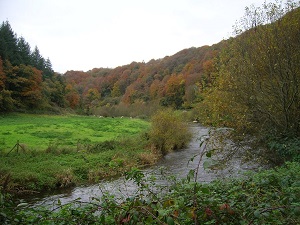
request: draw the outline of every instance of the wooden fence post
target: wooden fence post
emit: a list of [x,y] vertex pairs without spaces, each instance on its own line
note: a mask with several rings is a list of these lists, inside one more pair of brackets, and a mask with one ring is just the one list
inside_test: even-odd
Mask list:
[[16,149],[17,153],[19,152],[19,148],[20,144],[19,146],[19,140],[17,140],[17,145],[16,143],[17,151]]
[[16,152],[18,153],[19,152],[19,148],[20,148],[24,151],[22,152],[25,152],[25,148],[24,147],[20,145],[19,140],[17,142],[13,147],[7,154],[8,156],[16,147]]

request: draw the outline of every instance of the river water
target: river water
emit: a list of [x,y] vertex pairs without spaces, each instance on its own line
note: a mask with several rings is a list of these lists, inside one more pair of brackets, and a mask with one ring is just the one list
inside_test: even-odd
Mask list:
[[[160,168],[169,175],[173,175],[179,178],[184,178],[188,175],[189,171],[196,168],[200,165],[197,180],[199,182],[209,182],[217,178],[220,179],[238,175],[242,171],[253,169],[253,165],[249,165],[241,164],[240,160],[233,161],[226,169],[214,171],[204,169],[202,162],[199,164],[200,154],[202,150],[200,147],[201,140],[208,136],[209,128],[196,124],[192,124],[191,129],[193,133],[193,138],[186,148],[175,152],[169,153],[154,166],[143,170],[144,174],[159,174]],[[128,197],[135,193],[136,187],[132,181],[127,181],[122,177],[109,181],[103,181],[98,184],[86,186],[79,186],[71,189],[65,190],[61,193],[55,193],[37,196],[30,199],[24,199],[24,201],[35,207],[41,205],[53,205],[59,201],[63,204],[65,204],[78,199],[83,202],[88,202],[93,198],[100,198],[105,191],[115,195],[122,195],[122,197]],[[167,181],[158,179],[156,182],[165,182]]]

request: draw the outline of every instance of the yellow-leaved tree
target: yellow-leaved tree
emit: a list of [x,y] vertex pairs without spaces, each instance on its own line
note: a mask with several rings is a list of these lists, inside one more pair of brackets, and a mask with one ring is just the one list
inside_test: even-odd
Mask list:
[[207,95],[202,107],[207,120],[218,125],[228,126],[236,128],[237,130],[250,131],[257,133],[292,134],[297,136],[300,132],[300,39],[300,12],[299,3],[289,1],[285,4],[277,3],[265,3],[260,7],[256,8],[252,6],[246,9],[245,15],[235,27],[235,31],[236,37],[230,39],[220,55],[218,68],[217,72],[218,76],[215,86]]

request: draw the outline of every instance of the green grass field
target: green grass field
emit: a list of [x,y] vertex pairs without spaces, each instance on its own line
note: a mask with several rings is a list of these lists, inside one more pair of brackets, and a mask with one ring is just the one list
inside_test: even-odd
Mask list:
[[[125,171],[129,170],[131,167],[154,163],[156,157],[148,148],[147,136],[143,135],[151,123],[139,119],[121,118],[104,118],[77,116],[54,116],[19,114],[15,114],[7,116],[1,116],[0,121],[0,188],[20,194],[66,187],[83,183],[95,182],[108,177],[120,175]],[[20,150],[17,153],[16,149],[11,150],[18,140],[25,146],[25,151]]]
[[0,117],[0,151],[5,152],[9,151],[18,141],[29,149],[40,150],[44,150],[53,144],[66,147],[76,148],[78,141],[81,143],[95,143],[115,139],[122,136],[134,135],[149,127],[149,123],[143,120],[126,118],[104,118],[81,116],[59,116],[19,114],[13,114],[15,115],[4,116]]

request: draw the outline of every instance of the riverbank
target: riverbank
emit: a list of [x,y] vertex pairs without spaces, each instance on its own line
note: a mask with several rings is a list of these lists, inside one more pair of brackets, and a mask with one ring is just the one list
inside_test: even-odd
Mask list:
[[154,182],[153,177],[146,176],[141,170],[133,169],[126,174],[125,179],[133,181],[137,187],[135,193],[129,196],[123,195],[117,197],[110,192],[103,192],[103,196],[91,198],[87,201],[82,201],[80,197],[71,202],[65,204],[59,200],[52,204],[55,210],[42,207],[30,208],[24,202],[15,207],[5,195],[0,202],[0,206],[3,210],[0,216],[0,220],[5,224],[102,224],[110,225],[119,224],[228,224],[236,225],[269,224],[277,225],[284,224],[300,224],[300,194],[299,178],[300,174],[300,163],[285,163],[287,164],[270,170],[265,170],[254,173],[249,173],[241,178],[235,179],[217,180],[210,183],[201,183],[192,181],[193,174],[184,179],[173,178],[171,185],[160,185]]
[[[151,175],[148,171],[134,168],[125,173],[124,179],[134,185],[134,189],[125,182],[123,188],[114,182],[105,189],[102,184],[94,185],[101,193],[97,193],[93,188],[87,196],[77,188],[71,192],[60,195],[55,198],[43,199],[34,207],[25,201],[20,201],[18,205],[11,202],[7,196],[1,196],[0,207],[4,212],[0,215],[0,220],[12,224],[46,224],[50,223],[55,224],[135,224],[198,224],[202,223],[213,224],[236,224],[240,225],[259,224],[299,224],[300,185],[299,187],[300,170],[299,163],[287,163],[281,167],[269,170],[264,169],[249,173],[239,178],[230,179],[228,174],[208,183],[203,182],[203,171],[197,174],[195,168],[199,163],[199,159],[194,157],[199,151],[199,140],[195,139],[187,148],[193,147],[191,152],[181,151],[168,154],[161,162],[169,159],[176,164],[170,167],[174,174],[170,177],[164,175],[168,172],[163,168],[160,178]],[[207,134],[208,128],[199,127],[199,132],[195,133],[198,137]],[[184,159],[185,152],[189,163],[177,161],[172,158],[178,154],[178,159]],[[180,178],[176,178],[178,171],[183,172]],[[50,209],[42,207],[48,203],[51,205]],[[186,168],[185,172],[180,170],[180,166]],[[158,167],[164,165],[159,162]],[[167,179],[164,183],[162,179]],[[127,190],[131,193],[126,194]],[[115,191],[119,191],[118,195]]]
[[[107,118],[72,116],[16,115],[0,118],[2,135],[8,135],[3,138],[3,144],[11,141],[11,137],[23,138],[29,146],[18,143],[10,150],[0,151],[0,176],[1,180],[0,191],[12,193],[16,195],[31,194],[75,186],[82,184],[92,184],[111,177],[119,176],[134,167],[140,168],[154,164],[165,153],[184,146],[189,140],[189,129],[174,112],[168,111],[158,113],[151,122],[151,127],[149,122],[137,119],[125,118]],[[42,147],[37,149],[31,147],[37,141],[47,142],[48,146],[44,150]],[[26,131],[26,135],[22,132]]]
[[121,175],[133,166],[142,166],[153,164],[156,160],[157,156],[148,148],[147,138],[145,134],[149,128],[150,123],[144,120],[127,118],[106,118],[91,116],[63,115],[6,114],[0,118],[0,128],[1,132],[0,141],[0,187],[2,191],[12,193],[17,195],[30,194],[79,185],[85,183],[95,183],[104,178]]
[[48,190],[59,189],[79,185],[85,183],[94,183],[106,178],[121,175],[132,167],[137,167],[151,165],[156,162],[157,156],[151,150],[146,148],[146,141],[141,135],[133,137],[121,138],[117,140],[106,141],[95,145],[91,145],[89,151],[82,151],[78,152],[73,150],[66,151],[62,150],[53,150],[46,152],[29,152],[22,154],[13,153],[1,156],[1,170],[2,190],[19,195],[26,194],[33,194],[37,192],[43,192]]
[[[122,189],[122,194],[130,195],[134,193],[137,187],[131,182],[126,181],[123,176],[116,176],[114,177],[109,177],[94,184],[83,184],[77,186],[54,191],[50,191],[29,196],[20,196],[20,201],[25,202],[34,207],[39,205],[48,206],[52,206],[54,202],[60,201],[63,204],[67,204],[79,198],[83,201],[87,202],[91,199],[96,197],[98,198],[104,194],[102,193],[107,191],[111,194],[117,196],[121,193],[118,192]],[[183,149],[171,152],[163,157],[158,157],[156,154],[158,160],[152,165],[141,166],[132,168],[138,168],[148,176],[154,176],[158,178],[160,176],[156,176],[160,170],[165,174],[176,176],[178,178],[185,178],[189,172],[191,170],[196,168],[199,160],[199,155],[201,148],[199,148],[199,137],[207,134],[209,129],[198,124],[189,124],[191,133],[193,134],[193,138]],[[220,173],[215,173],[204,169],[202,165],[201,166],[198,178],[199,182],[209,182],[219,177],[223,177],[224,170]],[[227,177],[230,173],[225,173]],[[193,161],[190,160],[194,157]],[[166,182],[165,185],[169,185]]]

